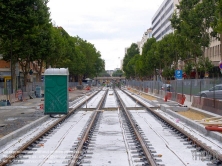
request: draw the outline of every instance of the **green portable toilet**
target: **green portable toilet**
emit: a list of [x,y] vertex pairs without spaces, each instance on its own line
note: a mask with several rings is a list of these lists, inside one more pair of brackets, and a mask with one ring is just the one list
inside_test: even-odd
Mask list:
[[44,83],[45,84],[44,88],[44,114],[67,114],[68,112],[69,105],[68,98],[68,79],[69,73],[68,69],[62,68],[50,68],[46,70],[44,74],[45,78]]

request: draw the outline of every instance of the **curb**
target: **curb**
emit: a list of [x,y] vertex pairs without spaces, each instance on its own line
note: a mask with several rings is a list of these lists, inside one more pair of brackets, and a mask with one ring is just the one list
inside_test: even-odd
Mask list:
[[169,108],[165,107],[162,104],[160,109],[162,110],[162,111],[167,113],[175,118],[179,119],[182,122],[188,125],[194,129],[195,130],[201,133],[206,136],[210,136],[209,137],[219,141],[221,142],[222,140],[222,135],[220,133],[209,131],[205,129],[204,125],[202,125],[198,123],[176,113]]
[[31,123],[26,125],[19,129],[1,138],[0,139],[0,147],[6,144],[13,139],[14,139],[22,135],[27,132],[27,131],[40,124],[46,121],[49,117],[48,115],[46,116],[45,116]]

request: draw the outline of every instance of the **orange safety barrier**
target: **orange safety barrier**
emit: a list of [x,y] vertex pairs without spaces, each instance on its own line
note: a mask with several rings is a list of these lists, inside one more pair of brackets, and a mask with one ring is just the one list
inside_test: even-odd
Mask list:
[[222,126],[212,125],[208,125],[210,126],[206,126],[205,129],[211,131],[220,131],[221,133],[222,129]]
[[182,105],[184,105],[185,99],[186,99],[185,95],[179,94],[177,94],[177,102]]
[[68,91],[72,91],[76,90],[76,87],[72,88],[70,87],[69,86]]
[[164,101],[167,102],[168,97],[169,96],[165,95]]
[[40,110],[43,110],[44,108],[44,104],[40,104]]
[[88,86],[84,89],[86,90],[90,90],[90,87]]
[[172,98],[172,92],[167,92],[167,99],[171,100]]

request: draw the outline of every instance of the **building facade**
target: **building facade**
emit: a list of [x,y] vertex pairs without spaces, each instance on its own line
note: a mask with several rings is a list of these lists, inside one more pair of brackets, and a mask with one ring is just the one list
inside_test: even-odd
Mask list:
[[[170,18],[171,20],[172,15],[176,9],[176,5],[180,4],[179,3],[179,0],[164,0],[163,2],[157,11],[154,15],[152,19],[152,28],[153,32],[152,32],[154,39],[155,37],[157,41],[159,41],[166,35],[173,32],[174,31],[171,25]],[[205,57],[207,57],[211,60],[215,67],[218,67],[219,63],[222,59],[221,52],[221,42],[217,39],[213,37],[211,37],[211,42],[209,46],[210,47],[205,48],[204,53]],[[184,62],[179,63],[181,64],[179,68],[183,68]]]
[[180,4],[179,3],[179,0],[164,0],[163,2],[157,11],[154,15],[152,19],[152,34],[154,38],[156,38],[157,41],[161,40],[164,36],[168,34],[173,32],[173,28],[172,28],[170,20],[172,16],[172,15],[176,9],[176,5]]
[[217,38],[213,37],[211,37],[210,43],[209,47],[205,48],[205,52],[204,53],[205,57],[208,57],[212,62],[215,67],[219,66],[220,61],[222,60],[221,53],[221,43]]
[[146,33],[145,31],[141,40],[142,41],[137,42],[137,43],[139,50],[141,56],[142,54],[142,49],[144,45],[149,38],[152,38],[152,28],[148,28],[150,29],[147,29]]

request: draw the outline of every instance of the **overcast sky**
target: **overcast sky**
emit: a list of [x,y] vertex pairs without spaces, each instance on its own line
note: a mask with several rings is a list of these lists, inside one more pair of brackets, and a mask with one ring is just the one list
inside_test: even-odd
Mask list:
[[120,60],[124,58],[125,48],[130,46],[131,44],[141,40],[144,33],[147,29],[151,27],[151,22],[152,18],[159,7],[164,0],[95,0],[50,0],[48,4],[51,14],[51,18],[54,23],[58,26],[62,26],[71,36],[78,36],[86,40],[95,45],[96,49],[101,52],[102,57],[105,61],[106,66],[105,67],[106,70],[112,70],[120,66]]

